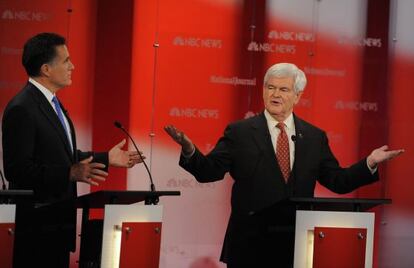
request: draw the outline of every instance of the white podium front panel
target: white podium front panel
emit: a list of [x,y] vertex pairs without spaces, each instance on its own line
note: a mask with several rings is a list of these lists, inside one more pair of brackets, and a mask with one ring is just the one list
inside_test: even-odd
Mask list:
[[[356,228],[366,228],[367,230],[365,262],[365,268],[372,268],[373,249],[374,229],[375,214],[370,212],[344,212],[322,211],[307,211],[297,210],[296,215],[295,242],[294,267],[297,268],[312,268],[313,258],[312,260],[313,252],[313,232],[315,226],[319,227]],[[342,250],[339,246],[337,250]]]
[[16,205],[8,204],[2,204],[4,205],[0,205],[0,223],[14,223],[15,221],[15,215]]
[[138,204],[126,205],[105,205],[103,232],[102,249],[101,264],[101,268],[114,268],[119,266],[120,258],[121,235],[122,235],[121,231],[119,228],[123,222],[162,222],[163,206],[159,205],[144,205],[137,203]]

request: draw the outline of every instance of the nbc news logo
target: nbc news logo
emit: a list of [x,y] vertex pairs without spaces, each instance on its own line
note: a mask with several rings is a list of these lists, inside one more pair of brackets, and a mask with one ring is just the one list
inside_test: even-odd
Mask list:
[[47,20],[49,17],[48,13],[42,12],[37,12],[24,10],[22,11],[14,11],[9,9],[2,11],[1,18],[4,20],[10,20],[31,21],[35,21],[39,22]]

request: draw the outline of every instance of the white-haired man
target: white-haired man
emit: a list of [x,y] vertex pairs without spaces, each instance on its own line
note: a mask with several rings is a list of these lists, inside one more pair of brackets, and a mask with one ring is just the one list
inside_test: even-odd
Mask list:
[[292,267],[294,235],[292,225],[294,221],[294,209],[274,205],[280,201],[290,197],[313,197],[316,180],[335,193],[347,193],[361,186],[378,180],[377,165],[402,153],[403,150],[388,150],[387,145],[376,149],[367,157],[347,168],[341,168],[335,157],[331,152],[325,132],[297,117],[293,112],[294,107],[299,101],[307,82],[305,75],[296,65],[288,63],[279,63],[270,67],[265,74],[263,88],[264,112],[256,116],[230,124],[212,151],[204,156],[183,132],[171,125],[165,127],[166,132],[182,147],[180,165],[194,176],[200,182],[210,182],[222,179],[228,171],[234,180],[231,201],[232,210],[225,237],[221,259],[229,268],[240,267]]

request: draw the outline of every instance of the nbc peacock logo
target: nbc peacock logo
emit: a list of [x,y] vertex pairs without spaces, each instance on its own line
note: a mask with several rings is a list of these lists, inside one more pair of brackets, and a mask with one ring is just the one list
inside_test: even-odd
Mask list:
[[10,20],[14,19],[14,15],[12,11],[10,10],[6,10],[4,11],[3,12],[1,18],[5,20]]

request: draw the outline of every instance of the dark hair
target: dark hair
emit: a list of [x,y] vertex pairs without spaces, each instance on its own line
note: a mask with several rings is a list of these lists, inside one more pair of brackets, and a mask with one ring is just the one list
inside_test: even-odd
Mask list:
[[23,51],[22,59],[22,63],[28,75],[35,77],[39,75],[41,66],[46,63],[50,63],[56,56],[56,46],[65,45],[66,39],[58,34],[52,33],[40,33],[31,38],[25,43]]

